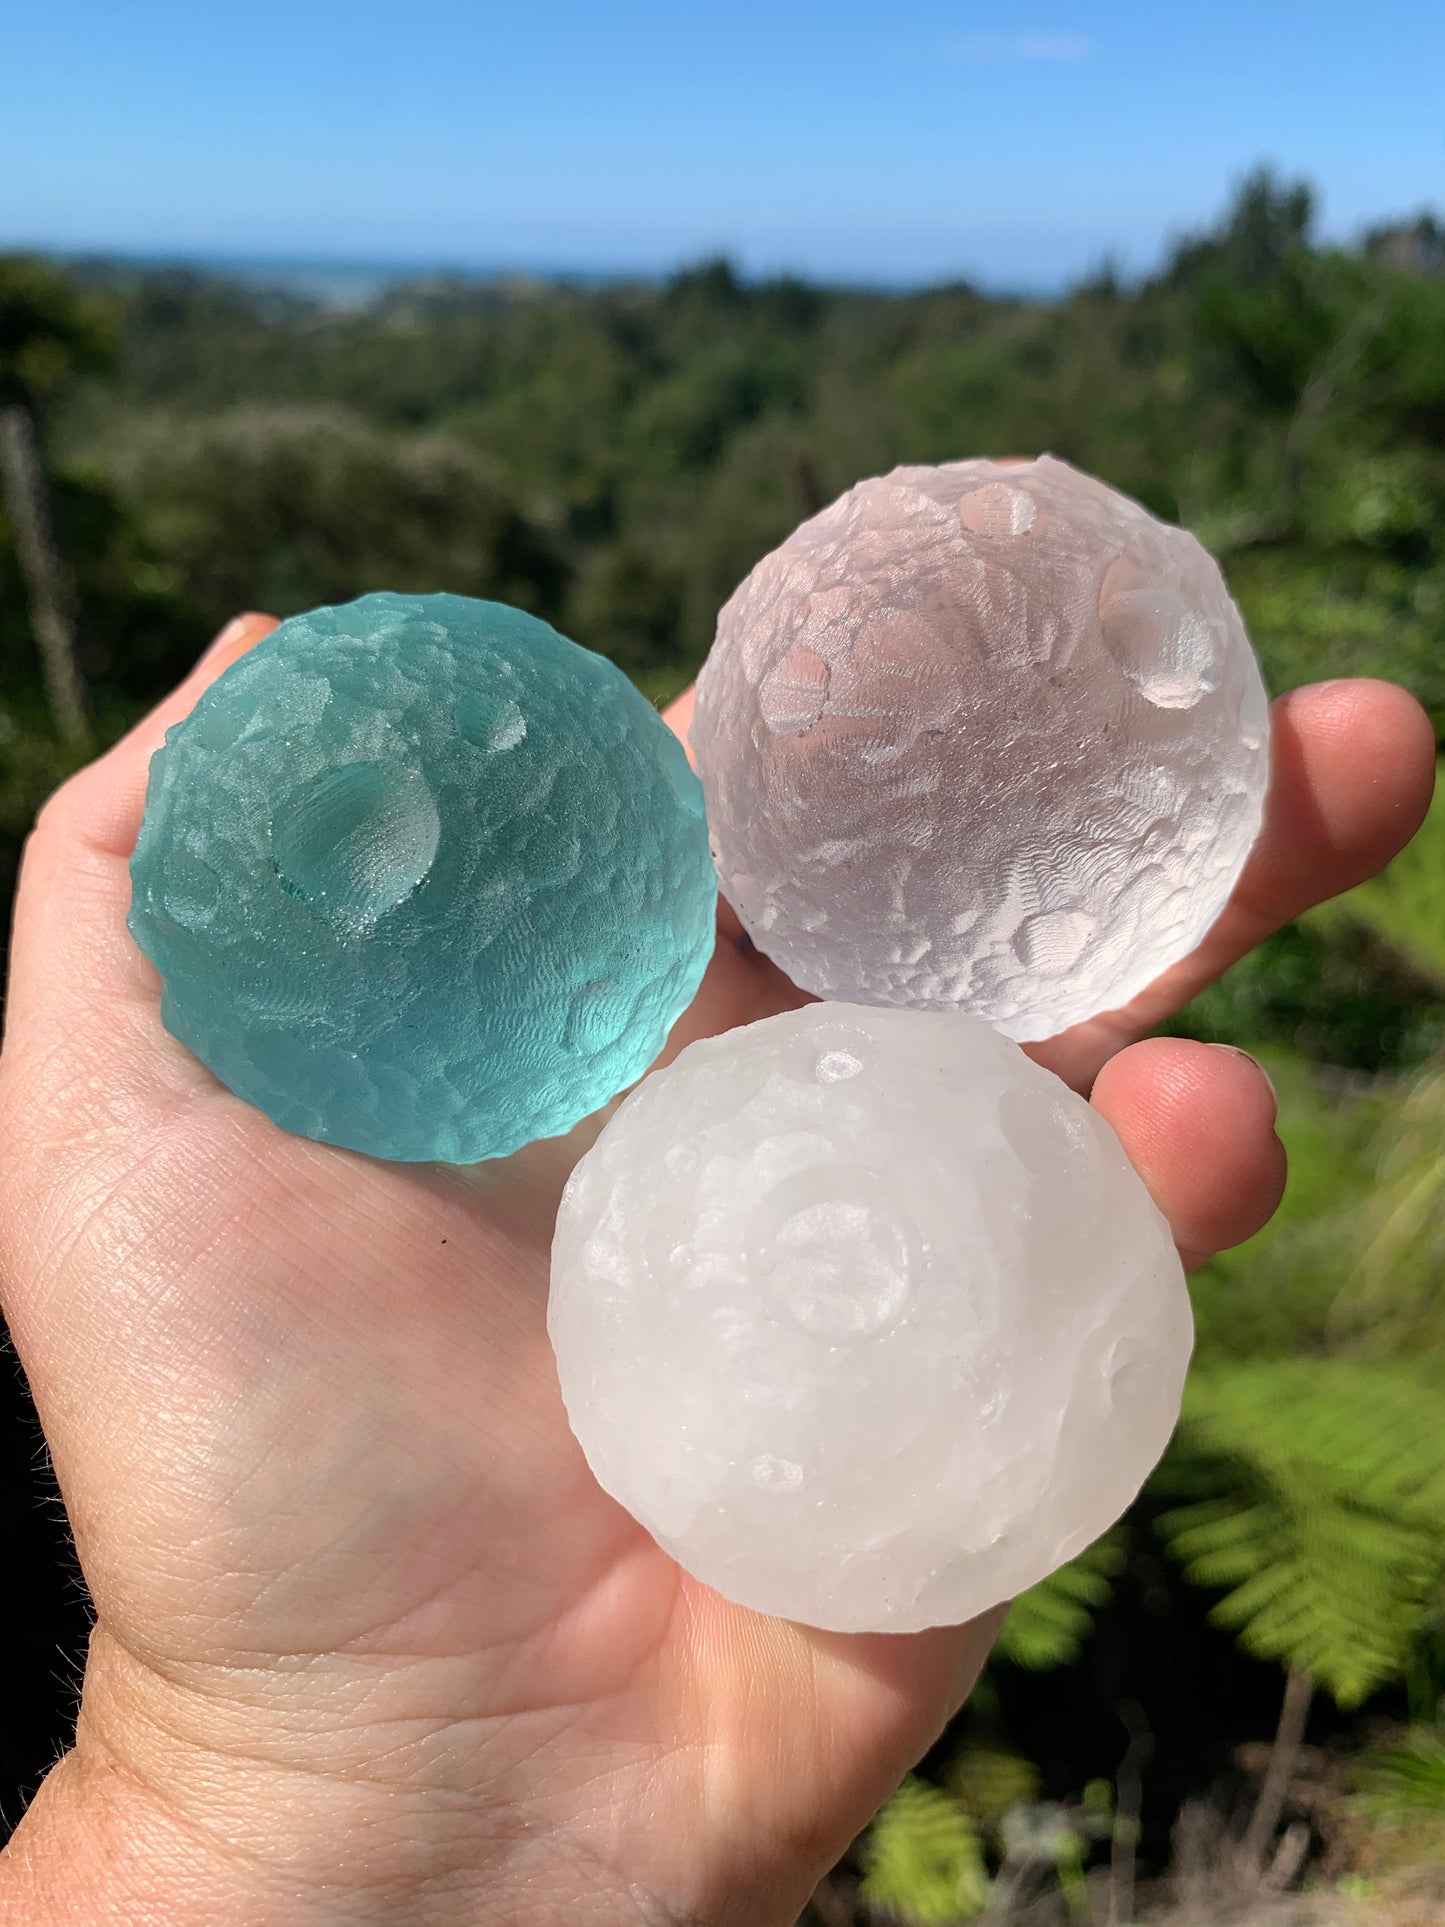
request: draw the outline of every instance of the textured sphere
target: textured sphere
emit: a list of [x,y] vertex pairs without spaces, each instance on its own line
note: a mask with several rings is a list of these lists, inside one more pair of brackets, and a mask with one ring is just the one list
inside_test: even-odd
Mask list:
[[644,1071],[695,990],[712,947],[716,886],[707,850],[701,790],[670,730],[616,668],[514,607],[451,596],[376,595],[289,619],[212,685],[154,758],[133,873],[132,933],[163,976],[162,1020],[233,1090],[290,1131],[391,1159],[477,1161],[566,1129]]
[[1182,1271],[1166,1225],[1109,1128],[1086,1103],[977,1019],[821,1004],[692,1045],[626,1099],[569,1181],[555,1232],[549,1324],[570,1422],[598,1479],[689,1571],[739,1603],[828,1629],[902,1631],[961,1621],[1034,1583],[1105,1530],[1127,1506],[1163,1449],[1176,1419],[1193,1330]]
[[1039,1039],[1126,1001],[1194,947],[1225,904],[1258,830],[1267,775],[1267,701],[1254,654],[1216,565],[1193,537],[1057,460],[1014,465],[980,460],[902,469],[856,486],[763,559],[726,605],[699,687],[692,734],[722,887],[754,940],[803,988],[847,1002],[975,1012],[1015,1039]]

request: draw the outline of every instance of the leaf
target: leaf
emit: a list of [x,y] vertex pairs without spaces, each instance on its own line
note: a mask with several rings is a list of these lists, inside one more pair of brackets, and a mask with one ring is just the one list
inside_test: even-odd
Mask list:
[[1445,1402],[1438,1387],[1408,1365],[1364,1359],[1290,1359],[1222,1367],[1197,1372],[1187,1391],[1181,1428],[1157,1485],[1191,1495],[1191,1501],[1161,1516],[1156,1526],[1192,1582],[1225,1591],[1213,1615],[1254,1655],[1311,1673],[1342,1707],[1353,1706],[1402,1673],[1426,1624],[1445,1569]]
[[874,1820],[864,1851],[867,1868],[861,1887],[863,1899],[916,1927],[944,1927],[944,1923],[976,1919],[987,1905],[990,1888],[980,1840],[971,1820],[958,1801],[939,1789],[910,1776]]
[[1073,1662],[1092,1629],[1096,1615],[1110,1599],[1113,1582],[1125,1560],[1117,1533],[1109,1533],[1014,1600],[997,1642],[996,1655],[1028,1670],[1049,1670]]

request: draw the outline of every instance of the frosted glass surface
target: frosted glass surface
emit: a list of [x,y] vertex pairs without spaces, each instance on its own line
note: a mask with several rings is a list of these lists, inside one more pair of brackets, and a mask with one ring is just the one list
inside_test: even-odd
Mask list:
[[1016,1039],[1040,1039],[1129,999],[1196,945],[1225,904],[1258,831],[1268,771],[1266,694],[1243,624],[1215,563],[1193,537],[1061,462],[1045,457],[1019,466],[980,460],[898,470],[859,484],[762,560],[726,605],[699,687],[692,731],[721,886],[756,943],[805,989],[847,1002],[972,1011]]
[[519,609],[463,597],[378,594],[290,619],[224,673],[154,757],[133,874],[132,934],[163,975],[162,1020],[232,1089],[291,1131],[391,1159],[472,1162],[565,1130],[643,1072],[695,991],[713,944],[716,887],[707,849],[701,790],[676,739],[618,669]]
[[570,1179],[555,1231],[549,1323],[569,1417],[597,1478],[692,1573],[742,1604],[830,1629],[902,1631],[963,1620],[1029,1586],[1086,1545],[1122,1513],[1162,1451],[1175,1422],[1193,1332],[1187,1294],[1168,1228],[1107,1124],[1082,1100],[977,1019],[820,1003],[695,1044],[628,1096]]

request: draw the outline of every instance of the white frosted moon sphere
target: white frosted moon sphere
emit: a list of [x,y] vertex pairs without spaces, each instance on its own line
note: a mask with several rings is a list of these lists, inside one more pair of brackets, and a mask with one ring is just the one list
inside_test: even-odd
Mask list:
[[1168,1228],[1110,1129],[1084,1101],[982,1023],[967,1017],[819,1004],[694,1044],[629,1095],[570,1178],[555,1230],[549,1324],[570,1423],[598,1479],[688,1571],[743,1605],[829,1629],[902,1631],[961,1621],[1028,1587],[1093,1540],[1123,1512],[1163,1450],[1176,1419],[1193,1332],[1188,1297]]
[[900,469],[857,485],[764,558],[726,604],[698,689],[692,735],[722,889],[756,943],[803,988],[844,1002],[973,1011],[1017,1040],[1044,1038],[1129,999],[1196,945],[1225,904],[1258,831],[1267,776],[1267,701],[1257,662],[1217,566],[1194,538],[1097,481],[1047,456],[1016,466],[982,460]]

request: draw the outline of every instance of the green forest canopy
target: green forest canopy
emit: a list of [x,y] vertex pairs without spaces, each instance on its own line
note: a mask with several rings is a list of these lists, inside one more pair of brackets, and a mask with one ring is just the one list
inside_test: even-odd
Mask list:
[[[718,607],[754,561],[802,517],[860,477],[902,462],[1052,450],[1196,529],[1223,559],[1275,682],[1373,669],[1405,679],[1445,718],[1445,672],[1437,639],[1445,590],[1445,238],[1429,219],[1385,230],[1352,250],[1316,244],[1308,192],[1255,177],[1213,233],[1182,243],[1156,275],[1130,288],[1106,272],[1055,303],[986,297],[964,284],[899,295],[815,288],[787,278],[747,284],[719,260],[655,284],[399,285],[356,313],[181,272],[95,267],[86,278],[108,298],[119,340],[115,374],[75,380],[52,406],[50,432],[65,530],[81,576],[89,668],[104,695],[144,700],[239,606],[293,610],[382,586],[498,595],[536,609],[664,694],[706,653]],[[21,599],[0,530],[0,653],[7,692],[24,682],[30,653]]]

